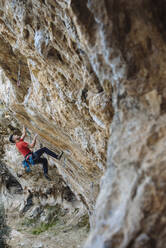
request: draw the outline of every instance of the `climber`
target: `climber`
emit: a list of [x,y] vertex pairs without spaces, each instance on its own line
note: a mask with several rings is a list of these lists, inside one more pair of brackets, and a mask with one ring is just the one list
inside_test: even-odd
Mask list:
[[26,130],[24,126],[23,128],[23,132],[21,137],[17,135],[12,134],[9,138],[9,141],[16,144],[16,146],[20,153],[24,156],[25,160],[23,161],[24,169],[26,166],[26,171],[29,172],[30,170],[29,164],[33,165],[35,164],[42,163],[43,167],[44,175],[47,180],[51,180],[50,179],[48,175],[48,162],[46,158],[41,158],[42,154],[45,153],[59,160],[60,160],[63,154],[63,150],[60,155],[58,155],[50,150],[46,147],[44,147],[34,152],[33,153],[30,149],[35,147],[37,135],[35,135],[33,139],[31,144],[24,142],[24,139],[26,135]]

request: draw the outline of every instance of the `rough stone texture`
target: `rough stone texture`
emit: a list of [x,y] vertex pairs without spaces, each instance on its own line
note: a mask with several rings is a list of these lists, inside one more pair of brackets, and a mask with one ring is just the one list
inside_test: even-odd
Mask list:
[[[115,46],[121,55],[123,59],[119,58],[119,68],[112,72],[112,77],[121,76],[112,81],[113,87],[113,96],[114,116],[110,131],[110,139],[108,145],[108,150],[107,171],[101,181],[101,189],[94,212],[95,224],[85,248],[129,248],[154,247],[161,248],[165,246],[166,237],[165,232],[165,212],[166,208],[165,195],[165,144],[166,140],[165,131],[166,126],[165,103],[165,32],[163,28],[165,25],[165,6],[161,6],[161,1],[109,1],[105,1],[105,11],[109,11],[109,17],[99,20],[110,23],[112,35],[109,45]],[[96,3],[94,7],[97,16],[98,5]],[[120,73],[123,66],[123,74]]]
[[[85,39],[81,42],[82,36],[81,30],[84,26],[79,20],[79,11],[84,7],[88,15],[88,19],[91,19],[91,15],[86,6],[86,3],[82,4],[75,1],[70,2],[66,1],[2,1],[0,4],[1,13],[0,22],[0,51],[1,55],[0,64],[3,70],[1,73],[2,83],[8,81],[5,76],[11,81],[3,86],[4,92],[1,93],[1,97],[15,114],[21,124],[25,124],[31,130],[39,134],[50,148],[56,151],[65,150],[65,161],[66,169],[61,170],[61,166],[57,166],[64,178],[68,178],[68,183],[72,189],[84,201],[89,211],[93,210],[93,206],[98,192],[94,192],[92,200],[91,187],[92,183],[96,185],[96,189],[103,171],[105,167],[107,142],[109,130],[109,125],[113,115],[113,111],[109,93],[104,91],[94,70],[88,57],[88,48],[84,45]],[[17,84],[17,79],[19,64],[19,60],[21,63],[21,83],[19,87]],[[86,12],[84,16],[80,17],[80,21],[87,21]],[[91,25],[91,20],[86,24]]]
[[[87,211],[86,205],[76,197],[64,180],[59,174],[53,160],[49,162],[49,171],[51,182],[44,179],[42,170],[39,165],[31,168],[31,172],[27,174],[16,161],[21,162],[22,158],[19,153],[15,151],[15,146],[7,144],[9,135],[12,131],[20,135],[19,125],[12,113],[1,104],[0,114],[1,126],[0,124],[1,140],[1,159],[2,157],[4,162],[0,161],[0,217],[1,221],[0,240],[0,247],[6,248],[9,247],[15,248],[27,246],[27,248],[38,247],[37,246],[55,248],[55,243],[59,243],[62,248],[70,247],[79,248],[84,242],[89,230],[89,217]],[[40,147],[38,143],[36,147]],[[31,139],[29,136],[29,143]]]
[[[75,195],[77,199],[81,201],[90,214],[95,210],[91,219],[92,228],[90,236],[85,247],[90,248],[130,248],[151,247],[164,248],[166,239],[165,230],[165,144],[165,120],[166,92],[165,85],[166,75],[165,71],[166,51],[165,43],[166,5],[162,1],[148,0],[144,1],[104,0],[40,0],[14,0],[10,1],[4,0],[0,2],[0,47],[1,85],[0,98],[14,114],[15,118],[28,127],[32,135],[37,132],[40,136],[38,146],[42,143],[57,152],[65,151],[64,160],[60,163],[50,160],[50,172],[53,181],[57,174],[56,166],[60,175]],[[21,158],[17,153],[13,157],[14,147],[8,145],[5,149],[4,159],[15,177],[17,172],[15,161],[21,162]],[[24,187],[31,185],[36,189],[42,185],[43,179],[35,175],[39,168],[35,168],[30,179],[27,175],[19,180]],[[19,61],[21,62],[21,85],[17,84]],[[94,206],[98,192],[99,181],[104,171],[100,186],[101,190],[94,210]]]

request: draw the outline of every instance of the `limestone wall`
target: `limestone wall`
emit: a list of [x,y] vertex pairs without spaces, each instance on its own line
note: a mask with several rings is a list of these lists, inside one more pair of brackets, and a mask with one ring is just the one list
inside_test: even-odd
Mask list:
[[[39,136],[37,149],[41,144],[48,147],[58,153],[63,150],[64,156],[61,162],[49,159],[51,177],[53,181],[58,173],[90,215],[91,225],[91,232],[85,247],[90,248],[131,248],[152,247],[163,248],[165,244],[165,168],[165,107],[166,99],[165,82],[166,78],[165,69],[165,5],[162,1],[148,0],[144,1],[104,0],[26,0],[2,0],[0,4],[0,98],[17,120],[19,129],[26,124],[32,137],[37,132]],[[15,176],[20,167],[21,159],[17,153],[14,154],[14,146],[5,143],[3,158],[7,165]],[[27,177],[18,179],[24,186],[35,185],[42,185],[44,179],[37,172],[40,168],[35,168],[31,178]],[[21,80],[19,85],[17,81],[20,62]],[[17,167],[13,160],[17,161]]]

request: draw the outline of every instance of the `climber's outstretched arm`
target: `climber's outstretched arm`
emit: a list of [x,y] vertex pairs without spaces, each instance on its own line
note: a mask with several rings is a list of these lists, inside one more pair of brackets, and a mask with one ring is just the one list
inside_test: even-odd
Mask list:
[[36,143],[37,135],[38,134],[36,134],[33,139],[32,143],[30,144],[29,145],[30,148],[34,148]]
[[21,138],[23,141],[26,135],[26,131],[25,126],[23,126],[23,130]]

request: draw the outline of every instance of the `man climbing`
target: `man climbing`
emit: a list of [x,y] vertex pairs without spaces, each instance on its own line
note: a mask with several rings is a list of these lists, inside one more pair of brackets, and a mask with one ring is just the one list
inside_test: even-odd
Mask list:
[[[16,146],[20,153],[24,156],[25,160],[23,162],[30,164],[37,164],[42,163],[43,167],[44,175],[47,180],[51,180],[50,179],[48,175],[48,162],[46,158],[41,158],[42,154],[45,153],[59,160],[60,160],[63,154],[63,152],[62,151],[60,155],[58,155],[50,150],[46,147],[44,147],[40,149],[35,152],[32,152],[30,149],[35,147],[37,135],[34,136],[34,139],[33,139],[31,144],[28,143],[24,141],[24,139],[26,135],[26,130],[24,126],[23,128],[23,132],[21,137],[17,135],[12,134],[9,138],[9,141],[16,144]],[[29,169],[30,171],[30,168]]]

